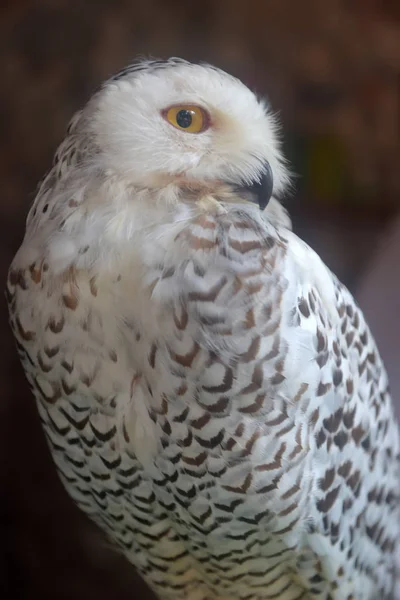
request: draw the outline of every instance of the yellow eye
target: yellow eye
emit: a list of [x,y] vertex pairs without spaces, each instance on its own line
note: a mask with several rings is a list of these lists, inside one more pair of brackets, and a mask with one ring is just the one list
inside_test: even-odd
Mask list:
[[209,124],[207,115],[203,109],[197,106],[191,105],[184,105],[180,106],[175,106],[171,107],[165,111],[165,117],[174,127],[190,133],[199,133],[208,128]]

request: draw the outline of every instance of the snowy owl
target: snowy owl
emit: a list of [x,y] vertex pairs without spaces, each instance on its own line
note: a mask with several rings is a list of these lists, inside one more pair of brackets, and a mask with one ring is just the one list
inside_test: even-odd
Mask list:
[[352,297],[312,250],[292,232],[290,220],[278,200],[288,186],[288,174],[279,147],[276,123],[268,106],[237,79],[213,67],[174,59],[142,62],[127,68],[106,82],[73,119],[27,218],[26,236],[10,268],[7,289],[13,332],[60,477],[75,502],[103,529],[162,600],[370,600],[392,598],[395,581],[395,558],[400,536],[399,480],[399,434],[393,415],[387,377],[371,333]]

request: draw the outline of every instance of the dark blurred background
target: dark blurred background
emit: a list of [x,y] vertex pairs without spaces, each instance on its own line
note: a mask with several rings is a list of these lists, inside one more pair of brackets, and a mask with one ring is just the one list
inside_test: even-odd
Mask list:
[[[258,92],[267,96],[283,122],[285,150],[297,175],[295,194],[286,200],[298,234],[311,244],[352,291],[376,289],[374,281],[364,284],[372,263],[377,273],[383,272],[374,256],[386,238],[397,213],[400,183],[400,0],[194,0],[12,0],[0,3],[0,224],[0,264],[2,281],[23,234],[25,218],[38,180],[48,168],[57,144],[61,141],[68,121],[100,82],[139,54],[160,57],[176,56],[212,62],[239,77]],[[1,327],[2,341],[0,423],[0,593],[2,598],[116,600],[148,596],[123,560],[108,551],[103,541],[70,502],[57,481],[37,419],[34,403],[23,377],[7,325],[5,305],[2,300]],[[396,259],[387,279],[400,280]],[[380,297],[385,294],[385,283],[380,282]]]

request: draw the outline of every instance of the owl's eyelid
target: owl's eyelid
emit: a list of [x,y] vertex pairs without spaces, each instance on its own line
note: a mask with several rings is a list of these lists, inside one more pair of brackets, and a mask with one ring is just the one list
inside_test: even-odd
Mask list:
[[204,113],[204,114],[208,113],[207,109],[203,106],[193,102],[193,103],[189,102],[185,102],[179,103],[179,102],[167,106],[167,107],[161,110],[162,114],[166,113],[170,110],[174,108],[184,109],[188,109],[193,108],[198,109]]

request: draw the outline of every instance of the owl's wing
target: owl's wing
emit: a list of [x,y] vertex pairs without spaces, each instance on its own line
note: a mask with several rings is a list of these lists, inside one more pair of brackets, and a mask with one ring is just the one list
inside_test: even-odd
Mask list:
[[[288,546],[295,544],[299,554],[296,569],[307,574],[316,594],[319,585],[325,590],[327,580],[333,593],[336,587],[368,596],[375,585],[376,593],[389,594],[393,581],[393,555],[400,530],[398,501],[399,483],[399,434],[393,415],[386,374],[370,331],[349,292],[338,282],[315,253],[288,230],[273,226],[267,219],[239,208],[215,217],[201,216],[182,232],[179,241],[188,260],[179,274],[179,294],[172,291],[174,282],[158,278],[153,294],[162,296],[168,284],[180,334],[170,341],[168,370],[186,371],[187,399],[195,397],[197,401],[179,403],[171,390],[169,415],[157,415],[164,432],[175,417],[186,425],[185,434],[196,436],[188,451],[183,451],[180,460],[189,460],[201,474],[203,452],[214,455],[217,496],[230,506],[238,499],[231,521],[237,525],[253,510],[253,519],[262,523],[266,509],[272,517],[267,529],[283,538]],[[167,252],[163,269],[169,269]],[[195,432],[189,423],[198,424]]]

